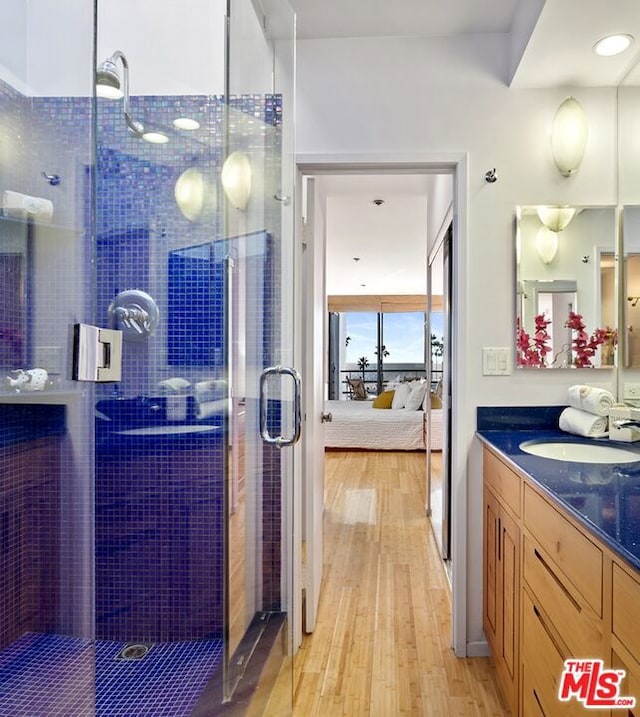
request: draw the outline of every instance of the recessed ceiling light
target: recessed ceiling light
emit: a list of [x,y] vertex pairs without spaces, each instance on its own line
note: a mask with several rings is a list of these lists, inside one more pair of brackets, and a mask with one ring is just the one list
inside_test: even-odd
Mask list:
[[142,139],[150,143],[155,144],[164,144],[169,141],[169,137],[165,133],[158,131],[147,131],[142,134]]
[[356,262],[360,261],[360,257],[353,257],[353,261]]
[[199,129],[200,123],[193,119],[185,117],[180,117],[173,120],[173,124],[176,128],[190,131]]
[[594,44],[593,51],[600,56],[613,56],[624,52],[632,43],[634,39],[630,34],[613,34],[604,37]]

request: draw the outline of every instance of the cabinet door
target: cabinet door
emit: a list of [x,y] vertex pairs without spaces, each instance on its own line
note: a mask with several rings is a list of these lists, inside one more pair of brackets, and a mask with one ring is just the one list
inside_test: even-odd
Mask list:
[[520,531],[518,525],[510,518],[506,512],[501,511],[500,518],[500,581],[501,588],[499,612],[502,618],[502,624],[500,646],[502,650],[502,661],[506,669],[512,695],[511,704],[512,710],[517,701],[518,653],[518,624],[520,580],[519,569]]
[[483,612],[483,619],[485,635],[495,655],[497,649],[498,603],[498,584],[499,570],[498,566],[499,554],[499,517],[500,507],[494,496],[485,489],[484,494],[484,570],[483,591],[484,595]]

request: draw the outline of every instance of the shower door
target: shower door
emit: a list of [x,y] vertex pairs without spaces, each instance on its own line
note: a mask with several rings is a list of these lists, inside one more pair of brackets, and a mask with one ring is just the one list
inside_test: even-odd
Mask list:
[[268,2],[263,5],[264,15],[256,14],[257,4],[249,0],[230,1],[227,108],[228,152],[221,172],[226,204],[225,225],[228,247],[217,245],[216,250],[227,255],[227,339],[229,352],[230,388],[228,487],[229,493],[227,611],[228,636],[227,687],[230,694],[245,672],[246,657],[260,638],[268,646],[284,645],[276,688],[265,707],[268,714],[284,715],[290,713],[292,697],[292,568],[293,444],[300,430],[299,383],[293,364],[293,182],[294,14],[285,2]]

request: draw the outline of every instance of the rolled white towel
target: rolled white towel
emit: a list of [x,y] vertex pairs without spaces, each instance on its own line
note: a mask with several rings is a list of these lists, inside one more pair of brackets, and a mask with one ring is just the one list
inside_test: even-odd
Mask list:
[[602,437],[608,434],[608,417],[604,416],[598,416],[594,414],[571,407],[568,407],[561,413],[559,421],[559,428],[564,431],[577,435],[588,437]]
[[573,385],[568,390],[568,402],[571,407],[585,411],[600,416],[607,416],[615,401],[614,397],[608,390],[582,385]]
[[3,210],[6,216],[25,219],[32,216],[38,223],[46,224],[51,223],[53,215],[54,207],[53,203],[49,200],[44,198],[32,196],[9,190],[4,190],[2,197],[2,204]]

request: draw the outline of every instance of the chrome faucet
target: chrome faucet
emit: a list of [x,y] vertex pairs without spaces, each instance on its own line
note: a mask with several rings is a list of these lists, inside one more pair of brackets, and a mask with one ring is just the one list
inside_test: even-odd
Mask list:
[[611,426],[618,429],[627,428],[634,430],[640,434],[640,420],[628,419],[625,418],[611,421]]

